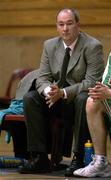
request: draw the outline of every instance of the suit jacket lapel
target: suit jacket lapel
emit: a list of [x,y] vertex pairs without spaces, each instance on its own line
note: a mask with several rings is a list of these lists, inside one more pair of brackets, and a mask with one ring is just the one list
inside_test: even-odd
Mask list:
[[78,40],[74,49],[72,53],[72,55],[70,59],[67,71],[68,74],[70,72],[73,67],[74,69],[74,67],[77,63],[79,59],[80,55],[80,52],[83,47],[83,41],[81,37],[81,33],[78,38]]
[[[64,46],[62,40],[60,38],[59,43],[57,44],[57,47],[56,47],[55,58],[57,63],[56,63],[58,67],[57,67],[58,69],[61,69],[62,63],[63,63],[63,59],[64,59],[64,53],[63,52],[66,52],[64,51]],[[56,67],[55,68],[56,68]]]

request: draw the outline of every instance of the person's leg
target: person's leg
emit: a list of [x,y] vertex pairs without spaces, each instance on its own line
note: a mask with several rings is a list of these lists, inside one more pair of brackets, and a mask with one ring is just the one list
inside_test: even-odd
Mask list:
[[87,92],[83,92],[78,95],[77,96],[74,101],[74,146],[73,151],[74,155],[72,161],[70,165],[66,170],[65,172],[65,176],[73,176],[73,171],[79,168],[84,166],[84,162],[83,164],[84,158],[84,145],[87,140],[90,139],[90,136],[87,124],[86,113],[86,101],[88,97],[88,96]]
[[73,152],[79,156],[80,156],[82,162],[84,159],[84,145],[88,139],[89,141],[90,139],[90,135],[87,123],[86,112],[86,103],[88,96],[87,92],[83,92],[81,93],[76,97],[74,102],[75,106],[74,113],[75,113],[74,120],[75,118],[74,132],[74,136],[75,140]]
[[105,110],[103,104],[99,101],[94,101],[90,98],[88,98],[86,107],[87,117],[88,124],[92,140],[94,148],[95,154],[93,160],[89,165],[84,168],[79,169],[75,171],[74,170],[74,175],[78,176],[89,177],[94,177],[98,176],[103,177],[107,177],[111,176],[111,166],[108,162],[107,158],[106,157],[106,149],[107,133],[105,125],[104,116],[104,112]]
[[90,98],[88,98],[86,109],[87,113],[87,118],[89,130],[92,138],[95,154],[100,155],[106,155],[106,146],[107,134],[105,124],[104,118],[103,114],[105,110],[104,111],[104,107],[103,104],[99,101],[95,101],[95,102]]
[[47,135],[46,136],[47,130],[47,123],[48,125],[47,117],[45,113],[46,104],[44,100],[37,92],[38,91],[30,91],[25,95],[23,99],[24,105],[24,112],[26,119],[27,135],[28,147],[28,151],[31,153],[32,161],[20,168],[19,171],[21,173],[33,173],[44,172],[48,172],[50,169],[50,163],[47,154],[47,143],[46,139]]
[[29,152],[42,152],[46,153],[46,138],[45,140],[46,134],[46,128],[47,118],[45,122],[44,119],[44,113],[43,108],[44,110],[43,104],[43,100],[38,94],[36,91],[31,91],[25,95],[24,98],[24,112],[26,119],[27,132],[28,144],[28,148]]

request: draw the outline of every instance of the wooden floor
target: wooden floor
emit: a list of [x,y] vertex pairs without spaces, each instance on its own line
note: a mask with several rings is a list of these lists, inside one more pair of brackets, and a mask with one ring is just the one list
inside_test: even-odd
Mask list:
[[[34,179],[39,180],[79,180],[88,179],[86,180],[90,179],[91,180],[91,178],[75,178],[77,177],[70,178],[66,178],[64,175],[64,171],[56,171],[52,173],[48,174],[43,174],[45,175],[41,174],[37,175],[39,174],[33,175],[34,174],[30,175],[32,174],[25,175],[27,174],[23,175],[18,173],[17,170],[11,169],[0,169],[0,180],[27,180],[25,179],[30,180],[36,180]],[[10,144],[6,144],[4,138],[5,138],[5,134],[3,131],[0,138],[0,156],[4,155],[8,155],[13,156],[13,150],[12,141]],[[108,138],[107,148],[108,150],[108,157],[111,162],[111,144]],[[71,160],[71,158],[64,158],[63,161],[63,163],[69,164]],[[102,178],[93,178],[93,180],[97,179],[101,179],[102,180]],[[111,178],[104,178],[104,180],[109,179],[111,180]]]

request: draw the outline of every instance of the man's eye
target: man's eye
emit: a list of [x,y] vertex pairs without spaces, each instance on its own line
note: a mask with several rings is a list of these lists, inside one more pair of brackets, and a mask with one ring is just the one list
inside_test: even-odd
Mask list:
[[73,24],[72,21],[71,23],[67,23],[68,26]]
[[70,26],[74,24],[71,22],[64,24],[57,24],[62,27],[66,25],[66,26]]
[[64,24],[59,24],[59,26],[64,26]]

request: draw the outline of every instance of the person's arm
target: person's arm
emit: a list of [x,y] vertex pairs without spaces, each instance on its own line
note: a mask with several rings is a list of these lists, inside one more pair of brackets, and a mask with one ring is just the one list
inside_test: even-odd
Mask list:
[[40,66],[39,70],[39,74],[37,80],[36,87],[37,89],[40,94],[44,94],[44,92],[45,88],[46,88],[52,84],[53,80],[52,73],[50,69],[49,61],[49,57],[46,45],[46,41],[44,44],[43,51],[41,58]]

